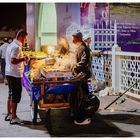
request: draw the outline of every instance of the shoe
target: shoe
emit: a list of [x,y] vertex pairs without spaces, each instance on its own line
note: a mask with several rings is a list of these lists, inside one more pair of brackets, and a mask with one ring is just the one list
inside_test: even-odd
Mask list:
[[74,121],[75,124],[80,125],[87,125],[91,123],[91,119],[89,117],[87,120],[86,118],[83,122],[79,123],[76,121]]
[[5,117],[5,121],[10,121],[12,118],[12,114],[7,114]]
[[11,119],[10,124],[19,124],[23,123],[23,120],[21,120],[17,117],[13,119]]

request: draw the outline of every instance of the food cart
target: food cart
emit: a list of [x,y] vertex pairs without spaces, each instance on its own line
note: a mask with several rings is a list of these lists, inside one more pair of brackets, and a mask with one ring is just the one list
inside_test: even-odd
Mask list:
[[[59,69],[58,64],[54,69],[54,65],[51,65],[57,60],[55,59],[60,59],[59,57],[55,57],[41,56],[32,56],[28,65],[25,66],[25,69],[23,75],[23,85],[28,93],[30,97],[31,105],[31,115],[33,123],[36,123],[37,119],[38,109],[38,107],[43,109],[60,108],[69,108],[69,96],[73,89],[74,89],[76,81],[77,82],[79,82],[79,80],[74,78],[71,72],[67,70],[62,67],[62,69]],[[36,66],[39,65],[38,67]]]

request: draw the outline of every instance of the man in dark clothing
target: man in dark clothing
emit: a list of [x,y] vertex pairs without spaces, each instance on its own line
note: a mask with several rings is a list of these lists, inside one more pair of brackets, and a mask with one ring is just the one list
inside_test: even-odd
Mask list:
[[[71,95],[70,102],[71,110],[75,117],[75,124],[81,124],[79,125],[88,124],[92,121],[88,118],[84,118],[84,116],[78,114],[79,106],[79,105],[83,98],[85,98],[89,93],[87,81],[91,76],[92,75],[91,66],[90,56],[90,52],[88,48],[84,42],[83,42],[82,38],[82,34],[83,33],[79,32],[72,35],[72,41],[74,45],[76,48],[76,54],[75,52],[76,59],[76,63],[72,68],[73,75],[81,80],[81,81],[77,83],[75,90],[73,91]],[[78,115],[75,115],[76,114]]]
[[82,74],[83,74],[85,80],[89,79],[90,78],[92,74],[91,67],[90,55],[90,51],[86,45],[82,40],[82,33],[80,32],[77,33],[72,35],[72,41],[76,48],[76,54],[75,52],[76,58],[76,63],[72,68],[73,71],[75,75]]
[[89,35],[84,35],[83,39],[90,51],[90,54],[91,58],[96,56],[99,57],[102,55],[103,55],[104,50],[103,52],[103,50],[101,51],[96,52],[95,49],[93,52],[90,47],[91,41],[91,36]]

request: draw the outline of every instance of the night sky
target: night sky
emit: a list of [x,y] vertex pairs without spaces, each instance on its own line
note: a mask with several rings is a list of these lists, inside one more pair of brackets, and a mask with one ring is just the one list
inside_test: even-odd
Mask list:
[[11,28],[12,28],[12,29],[21,27],[21,25],[26,23],[26,4],[24,3],[0,3],[0,28],[2,28],[4,26],[8,27],[8,29]]

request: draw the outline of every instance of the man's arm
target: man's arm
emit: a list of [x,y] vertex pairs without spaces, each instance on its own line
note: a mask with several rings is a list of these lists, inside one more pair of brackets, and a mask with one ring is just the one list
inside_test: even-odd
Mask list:
[[84,69],[86,69],[89,62],[89,58],[87,57],[89,57],[85,51],[79,51],[79,56],[80,54],[81,58],[80,62],[76,63],[73,67],[73,71],[76,73],[78,73],[82,71]]
[[24,62],[28,63],[30,59],[30,58],[26,56],[27,57],[19,58],[12,58],[11,61],[12,64],[18,64],[24,61]]
[[92,51],[91,50],[90,55],[93,57],[97,56],[98,57],[104,54],[102,53],[105,51],[95,52],[97,51]]
[[24,58],[17,58],[19,59],[15,58],[12,58],[11,61],[12,64],[18,64],[24,61],[26,59]]
[[27,55],[25,58],[25,56],[21,57],[19,57],[20,53],[21,53],[19,47],[18,49],[17,47],[13,49],[11,53],[11,63],[16,65],[17,64],[22,63],[20,62],[27,61],[28,59]]

